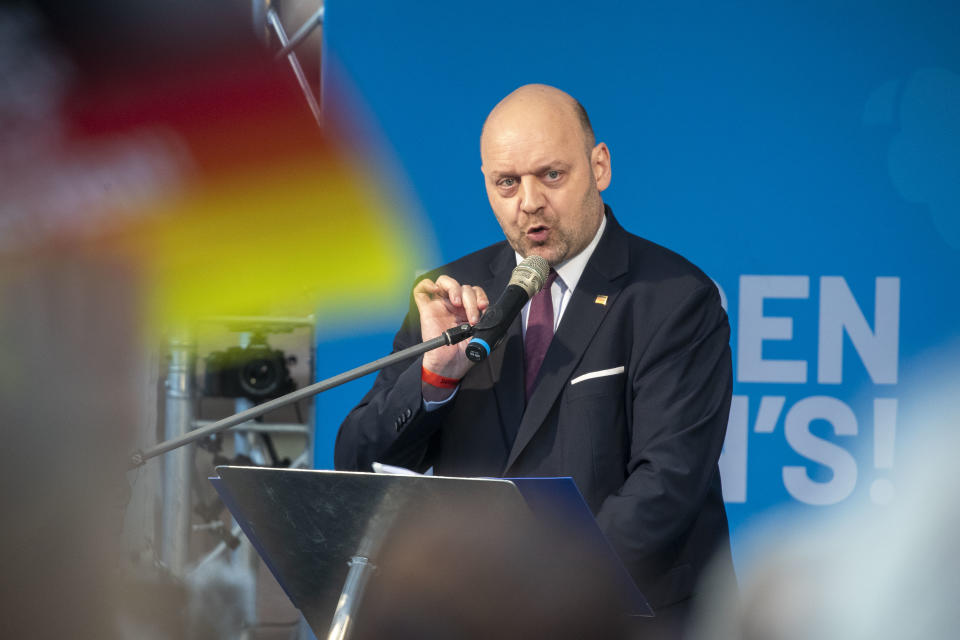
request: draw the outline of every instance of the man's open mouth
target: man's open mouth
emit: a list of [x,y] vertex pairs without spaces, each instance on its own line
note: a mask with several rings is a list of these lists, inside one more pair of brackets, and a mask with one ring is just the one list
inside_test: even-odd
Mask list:
[[547,240],[550,230],[548,226],[538,225],[529,228],[526,232],[527,237],[535,242],[542,242]]

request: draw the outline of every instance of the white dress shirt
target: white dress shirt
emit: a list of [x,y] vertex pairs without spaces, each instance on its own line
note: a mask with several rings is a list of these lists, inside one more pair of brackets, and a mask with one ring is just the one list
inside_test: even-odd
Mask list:
[[[554,327],[554,333],[559,326],[563,314],[581,277],[586,265],[596,248],[598,244],[606,225],[606,217],[604,216],[595,235],[589,244],[578,254],[553,268],[558,274],[551,287],[551,297],[553,305]],[[529,308],[529,301],[522,309],[522,320],[523,334],[525,339]],[[523,259],[519,253],[515,253],[518,265]]]

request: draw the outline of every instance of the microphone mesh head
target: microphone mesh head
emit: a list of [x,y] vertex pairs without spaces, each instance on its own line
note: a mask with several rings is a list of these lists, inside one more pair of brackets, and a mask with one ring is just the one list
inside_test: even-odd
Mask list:
[[542,257],[535,255],[530,255],[518,264],[512,274],[509,284],[517,285],[523,288],[527,293],[530,298],[541,290],[548,276],[550,269],[548,262]]

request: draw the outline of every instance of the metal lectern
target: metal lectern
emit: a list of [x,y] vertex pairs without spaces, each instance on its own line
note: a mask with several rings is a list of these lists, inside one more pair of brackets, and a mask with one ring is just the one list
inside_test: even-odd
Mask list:
[[518,479],[514,480],[385,475],[366,473],[238,467],[218,467],[219,477],[210,478],[226,504],[283,589],[319,638],[347,638],[368,581],[374,576],[380,550],[395,530],[430,513],[453,513],[468,503],[486,519],[526,526],[543,517],[559,518],[604,562],[622,602],[623,614],[651,616],[651,609],[599,529],[588,508],[570,478]]

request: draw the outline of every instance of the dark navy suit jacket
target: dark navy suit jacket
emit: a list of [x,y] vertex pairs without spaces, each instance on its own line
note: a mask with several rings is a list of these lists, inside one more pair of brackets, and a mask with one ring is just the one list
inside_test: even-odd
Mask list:
[[[524,399],[522,334],[519,316],[498,349],[465,376],[454,400],[435,412],[424,411],[421,400],[421,359],[382,370],[370,391],[342,424],[334,451],[337,469],[369,471],[374,460],[421,470],[433,467],[437,475],[496,477],[572,476],[613,546],[655,609],[691,597],[699,574],[714,553],[733,576],[726,517],[717,464],[726,430],[732,385],[728,322],[715,283],[681,256],[625,231],[607,208],[607,226],[574,291],[541,368],[537,385],[528,403]],[[434,278],[443,272],[462,283],[480,285],[493,300],[505,287],[516,264],[514,250],[504,241],[469,255],[425,275]],[[395,351],[420,342],[419,318],[414,303],[394,341]],[[592,372],[609,373],[577,381]]]

